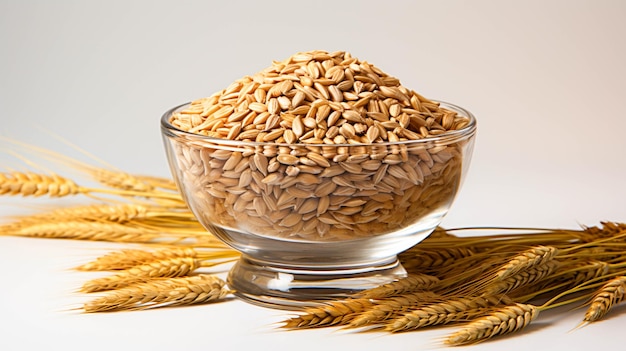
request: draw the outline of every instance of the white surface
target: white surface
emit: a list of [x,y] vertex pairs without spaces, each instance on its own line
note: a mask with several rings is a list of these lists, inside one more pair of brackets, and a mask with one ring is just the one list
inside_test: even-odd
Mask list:
[[[47,132],[58,135],[126,171],[169,176],[159,134],[159,117],[171,106],[216,92],[238,77],[255,72],[298,51],[314,49],[345,50],[382,68],[425,96],[459,104],[474,112],[480,125],[470,173],[444,226],[480,225],[574,227],[579,223],[593,225],[602,220],[625,221],[626,125],[622,104],[626,91],[626,1],[278,1],[240,2],[68,1],[0,1],[0,135],[82,157]],[[441,348],[435,339],[452,330],[440,328],[401,334],[351,333],[329,329],[288,332],[273,329],[288,313],[260,308],[235,300],[223,304],[132,313],[84,315],[69,311],[86,298],[72,292],[90,276],[69,269],[115,247],[110,244],[1,237],[0,246],[0,350],[66,349],[73,350],[149,349],[154,350],[254,349],[259,350],[419,350]],[[545,313],[525,333],[485,343],[467,350],[602,349],[621,346],[626,315],[612,314],[606,321],[571,332],[584,313],[583,309],[561,314]],[[24,212],[31,199],[2,199],[1,214]],[[20,168],[24,165],[9,153],[1,152],[0,166]],[[2,142],[3,152],[11,147]]]

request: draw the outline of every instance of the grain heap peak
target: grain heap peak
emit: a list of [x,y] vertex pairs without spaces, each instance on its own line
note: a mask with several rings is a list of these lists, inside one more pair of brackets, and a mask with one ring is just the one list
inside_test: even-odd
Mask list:
[[367,144],[420,139],[440,135],[452,130],[463,129],[469,125],[469,118],[442,107],[437,103],[401,85],[400,81],[368,62],[359,60],[346,52],[309,51],[295,54],[283,61],[274,61],[271,66],[251,76],[244,76],[226,88],[208,97],[196,100],[170,118],[170,123],[181,130],[217,138],[251,142],[267,142],[291,144]]

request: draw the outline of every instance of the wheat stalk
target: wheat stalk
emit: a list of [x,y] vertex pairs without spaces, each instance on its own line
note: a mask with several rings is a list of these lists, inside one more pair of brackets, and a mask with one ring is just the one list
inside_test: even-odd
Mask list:
[[533,305],[516,303],[515,304],[503,307],[489,314],[474,320],[461,329],[448,336],[444,342],[449,345],[461,345],[481,342],[498,335],[502,335],[518,331],[527,326],[533,320],[538,316],[539,309]]
[[94,292],[118,289],[135,283],[144,282],[151,279],[156,278],[185,276],[200,267],[200,261],[190,257],[175,257],[144,264],[121,271],[115,275],[93,279],[83,284],[81,291],[89,293]]
[[88,313],[127,310],[136,310],[159,307],[188,305],[206,303],[222,299],[231,292],[225,288],[225,281],[213,275],[201,275],[186,277],[153,279],[144,283],[138,283],[110,292],[103,296],[90,301],[83,305],[84,311]]
[[427,290],[432,288],[437,285],[440,281],[437,277],[418,273],[413,273],[394,282],[389,283],[373,288],[361,291],[355,294],[354,297],[359,298],[368,298],[377,299],[401,294],[419,290]]

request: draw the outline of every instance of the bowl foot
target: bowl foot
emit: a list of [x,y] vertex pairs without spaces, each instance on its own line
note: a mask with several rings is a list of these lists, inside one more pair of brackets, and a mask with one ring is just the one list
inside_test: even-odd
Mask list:
[[232,268],[228,276],[229,287],[234,290],[236,295],[246,301],[254,304],[272,308],[293,310],[318,305],[327,301],[346,298],[359,291],[371,288],[397,280],[406,276],[406,272],[399,262],[396,256],[366,265],[355,267],[294,267],[274,264],[270,262],[262,261],[243,256]]

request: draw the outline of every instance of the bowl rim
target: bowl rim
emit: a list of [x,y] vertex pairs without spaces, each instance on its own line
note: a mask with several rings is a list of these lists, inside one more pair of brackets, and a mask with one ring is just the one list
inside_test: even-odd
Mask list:
[[468,110],[455,104],[439,100],[435,100],[431,99],[431,101],[436,102],[470,119],[468,125],[461,129],[449,131],[439,135],[426,137],[421,139],[399,141],[395,142],[357,143],[331,144],[288,143],[245,141],[226,139],[188,132],[180,129],[176,127],[169,122],[169,117],[191,103],[187,102],[176,106],[167,110],[161,117],[161,131],[164,136],[173,137],[183,137],[189,140],[200,141],[227,146],[235,146],[239,147],[244,146],[254,147],[265,146],[308,147],[360,147],[364,146],[368,147],[377,146],[381,147],[395,145],[446,144],[450,144],[464,139],[468,139],[476,133],[477,123],[475,116]]

